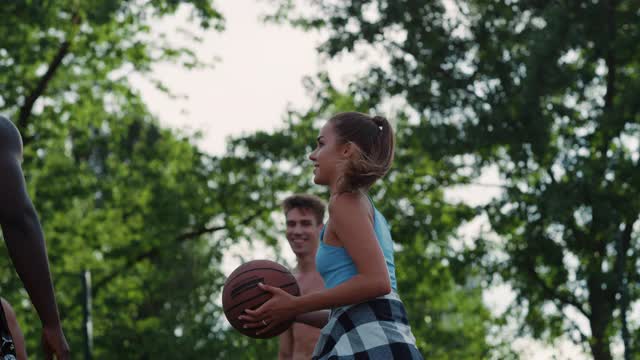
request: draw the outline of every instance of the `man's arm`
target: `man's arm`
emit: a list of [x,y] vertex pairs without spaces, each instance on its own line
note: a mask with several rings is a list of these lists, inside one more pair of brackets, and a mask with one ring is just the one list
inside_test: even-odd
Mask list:
[[4,117],[0,116],[0,224],[9,253],[16,270],[23,283],[42,322],[44,331],[45,345],[49,345],[56,353],[59,358],[69,351],[61,329],[59,316],[52,283],[43,232],[34,207],[27,193],[24,177],[21,166],[22,156],[22,142],[19,132],[11,122]]
[[291,360],[293,356],[293,331],[291,327],[279,336],[279,347],[278,360]]
[[43,233],[35,210],[27,193],[24,178],[21,167],[22,149],[22,143],[18,131],[8,119],[0,116],[0,224],[2,228],[6,245],[17,272],[23,282],[44,325],[59,323],[59,317],[53,290]]

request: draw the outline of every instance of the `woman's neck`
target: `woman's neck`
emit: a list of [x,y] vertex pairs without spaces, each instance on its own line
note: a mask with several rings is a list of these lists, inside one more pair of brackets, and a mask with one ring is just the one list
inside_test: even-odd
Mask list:
[[328,186],[330,191],[330,196],[334,196],[334,195],[339,193],[338,185],[338,181],[337,180],[333,180],[335,181],[330,182]]
[[348,194],[346,193],[352,194],[356,194],[361,195],[365,197],[367,197],[367,192],[365,189],[345,190],[341,190],[336,188],[330,187],[330,197],[333,197],[342,194]]
[[344,193],[358,193],[366,196],[368,191],[367,189],[359,188],[358,189],[346,190],[341,189],[342,181],[341,182],[342,177],[337,177],[337,178],[329,182],[328,187],[330,192],[330,196],[338,195]]

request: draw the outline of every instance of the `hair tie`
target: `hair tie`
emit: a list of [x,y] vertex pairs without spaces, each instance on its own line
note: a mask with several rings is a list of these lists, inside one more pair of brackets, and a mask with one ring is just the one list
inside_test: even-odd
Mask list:
[[386,120],[384,117],[378,116],[374,116],[372,119],[372,120],[377,127],[380,132],[382,131],[384,127],[384,122],[385,124]]

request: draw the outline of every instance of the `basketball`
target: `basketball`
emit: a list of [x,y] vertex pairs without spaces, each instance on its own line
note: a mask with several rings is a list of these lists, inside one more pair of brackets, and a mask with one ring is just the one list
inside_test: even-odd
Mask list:
[[271,298],[271,294],[259,288],[258,283],[280,288],[292,295],[299,296],[300,292],[296,279],[288,269],[278,263],[267,260],[254,260],[241,265],[230,274],[224,284],[222,295],[222,304],[225,315],[230,324],[237,330],[246,336],[263,339],[270,338],[280,335],[292,325],[293,321],[283,323],[264,334],[255,335],[262,328],[244,329],[243,324],[238,318],[247,309],[256,309]]

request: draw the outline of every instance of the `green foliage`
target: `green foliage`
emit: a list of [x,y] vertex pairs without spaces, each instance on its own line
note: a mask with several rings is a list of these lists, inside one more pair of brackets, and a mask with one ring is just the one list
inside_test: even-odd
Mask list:
[[[25,145],[24,167],[30,192],[44,226],[64,329],[77,358],[83,350],[81,270],[91,270],[93,285],[94,357],[99,358],[204,358],[226,344],[216,297],[223,281],[220,267],[231,224],[244,221],[246,214],[238,214],[239,220],[224,219],[219,194],[211,189],[210,181],[217,181],[217,160],[202,154],[182,135],[160,128],[126,78],[133,73],[146,75],[152,64],[162,61],[176,62],[188,66],[203,66],[190,49],[174,47],[162,37],[152,40],[151,22],[159,17],[173,14],[181,5],[190,8],[202,26],[221,30],[224,21],[208,1],[159,1],[138,3],[111,1],[28,1],[5,4],[0,11],[5,20],[0,27],[3,39],[0,45],[0,110],[13,118],[23,134]],[[16,277],[5,271],[1,293],[13,303],[27,340],[29,352],[37,358],[39,343],[39,324]],[[0,261],[5,269],[11,268],[6,252]]]
[[[483,247],[490,250],[483,261],[489,271],[486,277],[508,282],[517,293],[517,306],[511,309],[524,313],[522,328],[535,337],[551,340],[564,334],[591,351],[595,359],[611,359],[610,343],[613,337],[621,333],[629,355],[638,345],[636,324],[629,324],[614,311],[637,301],[638,223],[640,186],[637,139],[640,134],[640,103],[635,95],[640,89],[639,65],[640,43],[640,15],[636,1],[496,1],[478,0],[456,1],[383,1],[357,0],[345,2],[304,2],[314,8],[299,15],[293,1],[283,1],[275,20],[289,19],[293,24],[308,28],[320,27],[329,34],[320,51],[332,58],[345,53],[368,54],[372,66],[353,79],[350,89],[356,97],[384,100],[394,96],[401,97],[421,121],[414,134],[421,134],[418,150],[436,159],[455,159],[463,155],[473,160],[471,167],[475,174],[490,164],[498,167],[504,195],[479,210],[486,213],[499,240],[482,237]],[[575,322],[586,321],[590,329],[581,329]]]
[[[451,251],[449,240],[456,236],[456,230],[463,222],[472,218],[475,212],[467,206],[446,204],[440,183],[451,181],[452,163],[444,161],[435,161],[415,151],[415,147],[407,145],[419,141],[413,126],[401,117],[396,127],[398,147],[393,169],[384,180],[371,190],[376,206],[387,216],[398,249],[396,256],[397,273],[400,293],[406,304],[413,332],[425,357],[432,359],[475,359],[487,357],[491,348],[485,341],[490,316],[482,303],[477,269],[458,259],[464,254]],[[311,192],[326,197],[324,189],[310,184],[312,166],[306,157],[313,149],[320,126],[335,113],[349,110],[368,111],[373,110],[368,102],[358,100],[333,88],[326,75],[320,75],[316,80],[308,82],[308,90],[317,101],[312,108],[304,112],[290,110],[285,127],[270,134],[260,132],[230,141],[230,152],[274,168],[284,168],[286,172],[274,173],[270,181],[278,182],[284,180],[283,189]]]
[[[513,357],[506,348],[488,345],[489,327],[495,323],[482,303],[482,290],[492,282],[507,281],[518,295],[509,315],[522,319],[522,331],[547,340],[566,334],[590,349],[596,359],[610,359],[610,339],[624,332],[616,312],[625,296],[634,304],[640,291],[637,285],[639,191],[637,138],[640,131],[638,57],[638,12],[632,1],[607,2],[383,1],[317,2],[311,16],[296,17],[294,2],[286,1],[274,18],[309,28],[325,28],[329,38],[319,51],[331,57],[347,52],[360,53],[372,43],[380,54],[365,73],[358,74],[345,93],[336,90],[323,73],[306,82],[315,104],[308,110],[286,112],[283,127],[270,133],[260,131],[229,140],[227,154],[215,158],[199,152],[188,136],[161,128],[127,80],[132,73],[148,76],[152,64],[168,60],[190,68],[204,65],[191,50],[167,43],[166,36],[153,37],[151,22],[187,6],[202,27],[221,31],[224,21],[209,1],[167,1],[140,2],[14,1],[1,7],[0,44],[0,110],[14,118],[25,138],[25,169],[30,191],[43,222],[64,326],[76,355],[83,349],[80,270],[92,270],[95,358],[193,358],[258,359],[276,357],[278,340],[254,341],[228,329],[219,307],[222,259],[229,247],[240,242],[278,244],[280,201],[291,192],[326,193],[312,184],[308,160],[321,122],[343,109],[378,113],[390,97],[402,98],[408,106],[393,115],[398,147],[393,171],[371,191],[376,204],[389,220],[397,247],[398,281],[420,349],[428,359],[468,359]],[[503,195],[481,208],[446,202],[443,188],[473,182],[488,164],[499,168]],[[39,325],[17,278],[7,271],[0,279],[2,292],[15,306],[32,354],[37,347]],[[457,239],[459,227],[483,213],[500,239],[481,235],[473,245]],[[582,334],[569,310],[587,319],[591,331]],[[634,335],[626,340],[637,347],[637,323],[624,324]],[[0,267],[11,268],[5,252]]]

